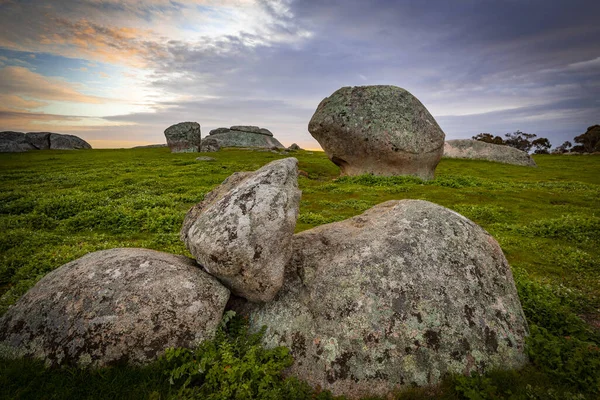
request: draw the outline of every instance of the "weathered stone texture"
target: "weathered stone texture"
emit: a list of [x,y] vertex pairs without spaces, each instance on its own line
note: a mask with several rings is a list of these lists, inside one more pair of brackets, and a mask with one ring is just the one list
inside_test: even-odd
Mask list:
[[195,122],[182,122],[171,126],[164,131],[167,143],[172,153],[189,152],[198,152],[201,145],[201,128],[199,124]]
[[267,325],[264,344],[269,347],[284,345],[291,348],[295,361],[288,373],[321,387],[354,398],[369,395],[384,395],[396,388],[437,384],[447,372],[468,374],[473,371],[482,372],[497,368],[518,368],[525,365],[524,340],[528,330],[518,297],[510,268],[497,242],[478,225],[450,210],[425,201],[403,200],[383,203],[354,218],[304,231],[294,236],[292,257],[287,266],[284,286],[274,301],[263,305],[244,304],[253,331]]
[[193,207],[186,216],[181,232],[181,237],[190,251],[209,273],[215,276],[236,294],[255,302],[270,301],[280,289],[283,282],[284,267],[291,254],[291,239],[294,231],[299,208],[300,192],[297,185],[297,160],[293,157],[272,162],[252,173],[237,173],[232,175],[219,187],[207,195],[203,202]]
[[309,132],[320,144],[332,162],[340,167],[343,175],[373,174],[378,175],[413,175],[425,179],[433,179],[436,166],[442,157],[445,135],[435,120],[419,100],[406,90],[393,86],[342,87],[320,103],[308,126]]
[[216,280],[205,272],[192,259],[145,249],[121,248],[95,252],[64,265],[49,273],[22,297],[0,320],[0,351],[32,356],[46,360],[47,364],[72,364],[101,366],[119,363],[143,364],[155,359],[168,347],[192,347],[202,341],[214,337],[230,292]]

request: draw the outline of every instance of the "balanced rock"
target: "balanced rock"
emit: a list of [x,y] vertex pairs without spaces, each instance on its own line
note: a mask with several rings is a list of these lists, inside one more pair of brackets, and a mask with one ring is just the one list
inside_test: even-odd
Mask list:
[[536,163],[528,153],[509,146],[489,143],[476,140],[464,139],[459,139],[455,140],[449,140],[445,142],[444,149],[444,157],[451,158],[459,158],[485,160],[508,164],[537,167]]
[[528,329],[509,266],[498,243],[478,225],[449,209],[421,200],[387,201],[351,219],[318,227],[293,236],[293,256],[287,266],[284,286],[272,302],[261,305],[248,304],[251,330],[257,331],[266,324],[267,330],[263,340],[266,347],[289,346],[295,361],[288,372],[312,384],[352,398],[367,396],[383,396],[397,388],[438,384],[446,373],[469,374],[473,371],[482,372],[498,368],[519,368],[528,361],[523,349]]
[[269,148],[274,147],[278,149],[283,149],[285,148],[273,135],[269,130],[253,126],[233,126],[230,128],[218,128],[211,131],[210,130],[209,137],[217,141],[220,147],[235,147],[258,148]]
[[236,173],[231,176],[219,187],[207,195],[204,201],[193,207],[186,216],[181,232],[181,237],[189,250],[211,275],[216,277],[236,294],[254,302],[268,302],[277,294],[283,283],[284,268],[291,255],[291,242],[298,214],[300,194],[297,183],[297,161],[294,157],[271,162],[255,172]]
[[71,135],[62,134],[50,133],[49,140],[51,149],[69,150],[82,149],[91,149],[92,147],[85,141],[77,136]]
[[46,275],[15,304],[0,320],[0,347],[4,352],[44,359],[47,364],[72,364],[102,366],[125,362],[136,364],[144,364],[154,359],[170,347],[191,347],[214,336],[229,296],[229,291],[203,270],[192,259],[145,249],[121,248],[95,252],[64,265]]
[[171,126],[164,131],[167,143],[172,153],[191,152],[198,152],[201,144],[201,128],[199,124],[195,122],[183,122]]
[[31,150],[36,150],[36,147],[27,141],[25,134],[21,132],[5,131],[0,133],[0,152],[23,152]]
[[435,120],[421,102],[409,92],[401,88],[393,86],[342,87],[320,103],[308,126],[309,132],[320,144],[332,162],[339,166],[343,175],[359,175],[363,174],[386,175],[412,175],[425,179],[432,179],[437,165],[442,157],[445,135]]
[[200,151],[203,152],[215,152],[220,150],[220,145],[218,140],[213,137],[209,136],[203,140],[200,147]]

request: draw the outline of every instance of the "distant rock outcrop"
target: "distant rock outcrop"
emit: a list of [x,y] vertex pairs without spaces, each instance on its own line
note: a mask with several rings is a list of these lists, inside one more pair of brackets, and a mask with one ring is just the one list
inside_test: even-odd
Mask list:
[[273,135],[269,130],[253,126],[233,126],[230,128],[218,128],[210,131],[209,138],[213,138],[218,141],[219,147],[239,147],[276,148],[281,149],[285,148]]
[[193,347],[202,341],[213,337],[219,324],[230,292],[214,278],[202,270],[192,259],[145,249],[119,248],[91,253],[62,266],[46,275],[15,304],[0,320],[0,346],[3,352],[40,358],[50,365],[71,364],[102,366],[121,363],[142,364],[152,361],[170,347]]
[[466,139],[446,140],[444,147],[444,157],[451,158],[455,158],[474,159],[491,161],[508,164],[536,167],[537,165],[530,155],[525,152],[509,146],[494,144],[476,140]]
[[288,147],[287,150],[298,151],[298,150],[302,150],[302,148],[298,145],[295,143],[294,143]]
[[432,179],[437,165],[442,157],[445,135],[433,117],[419,100],[409,92],[396,86],[361,86],[357,87],[343,87],[321,102],[310,121],[308,129],[311,134],[320,144],[331,161],[339,166],[343,175],[354,175],[369,174],[389,176],[394,175],[411,175],[426,179]]
[[393,200],[375,206],[361,215],[343,221],[320,226],[294,235],[292,258],[287,265],[284,286],[272,302],[261,305],[242,304],[238,310],[247,312],[253,332],[267,326],[263,342],[269,348],[284,345],[290,348],[295,361],[288,373],[322,388],[353,399],[365,396],[385,396],[393,390],[407,387],[436,385],[448,373],[468,374],[475,372],[522,367],[527,361],[524,349],[528,328],[519,300],[510,267],[498,243],[479,226],[453,211],[426,201],[414,200]]
[[77,136],[51,133],[50,134],[49,138],[50,142],[50,149],[59,149],[63,150],[80,149],[91,149],[91,146],[86,142]]
[[33,150],[44,150],[51,149],[64,150],[87,149],[92,149],[91,145],[84,140],[74,135],[60,134],[48,132],[32,132],[26,133],[7,131],[5,132],[0,132],[0,152],[23,152]]
[[171,150],[172,153],[193,152],[198,152],[201,144],[201,128],[199,124],[195,122],[183,122],[171,126],[164,131],[168,146]]
[[134,149],[149,148],[161,148],[168,147],[168,145],[166,144],[151,144],[149,145],[136,146],[132,148]]
[[235,173],[205,197],[204,201],[193,207],[186,215],[181,233],[181,237],[189,251],[208,272],[216,277],[236,294],[254,302],[264,302],[272,300],[283,284],[284,267],[291,255],[291,242],[295,227],[299,209],[300,191],[297,184],[298,162],[294,157],[271,162],[255,172]]

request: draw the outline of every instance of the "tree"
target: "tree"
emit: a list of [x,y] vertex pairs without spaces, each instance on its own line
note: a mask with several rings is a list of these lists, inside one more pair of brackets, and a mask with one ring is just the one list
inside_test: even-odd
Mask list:
[[552,146],[550,142],[547,138],[538,138],[538,139],[533,140],[532,145],[534,149],[534,154],[549,154],[549,150]]
[[573,151],[590,153],[600,151],[600,125],[595,125],[588,127],[585,133],[574,138],[574,142],[579,144],[579,146],[575,146],[572,150]]
[[516,132],[510,133],[505,134],[506,139],[504,141],[505,144],[511,147],[513,147],[526,152],[529,153],[533,145],[532,140],[538,136],[535,134],[531,134],[522,132],[518,129]]
[[500,145],[504,144],[504,143],[503,139],[499,136],[495,136],[495,138],[492,134],[488,133],[480,133],[477,135],[472,137],[472,139],[488,143],[498,144]]
[[565,141],[564,143],[553,150],[553,154],[561,154],[568,153],[570,150],[572,146],[572,143],[569,141]]

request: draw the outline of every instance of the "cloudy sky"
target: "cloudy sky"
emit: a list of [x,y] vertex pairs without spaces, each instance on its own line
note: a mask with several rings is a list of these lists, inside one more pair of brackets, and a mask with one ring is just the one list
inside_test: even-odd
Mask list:
[[163,129],[180,121],[198,121],[204,136],[215,127],[243,124],[270,128],[285,146],[295,142],[306,148],[319,148],[306,128],[319,102],[342,86],[389,84],[408,89],[425,104],[449,138],[467,138],[483,131],[501,135],[519,130],[549,138],[555,146],[584,132],[586,127],[600,122],[600,1],[594,0],[272,0],[52,0],[0,0],[0,130],[47,131],[78,134],[96,147],[121,147],[164,142]]

